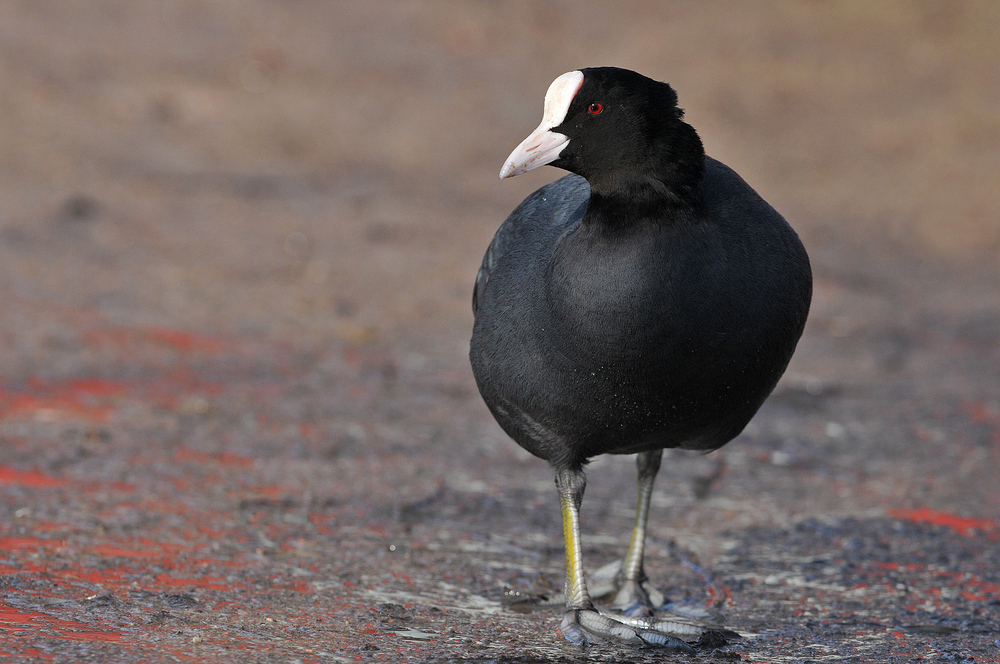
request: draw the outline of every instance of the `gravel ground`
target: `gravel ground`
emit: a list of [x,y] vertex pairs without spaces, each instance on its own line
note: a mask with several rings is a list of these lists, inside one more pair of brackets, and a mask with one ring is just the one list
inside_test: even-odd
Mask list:
[[[995,201],[1000,182],[1000,8],[988,3],[921,2],[623,3],[549,2],[133,2],[11,2],[0,5],[0,426],[0,658],[45,661],[298,661],[643,662],[670,659],[662,653],[607,644],[580,651],[555,636],[559,610],[520,611],[514,600],[554,595],[562,584],[562,532],[551,474],[501,433],[477,395],[466,360],[473,275],[496,226],[528,192],[559,175],[549,168],[500,183],[495,176],[508,152],[537,124],[544,88],[559,73],[583,66],[619,64],[672,83],[711,154],[734,167],[797,227],[813,259],[816,289],[811,321],[785,378],[743,435],[718,453],[666,456],[653,500],[647,572],[676,605],[716,617],[745,636],[727,645],[702,644],[692,661],[1000,662],[1000,218]],[[582,513],[585,561],[591,570],[622,556],[633,516],[634,470],[631,458],[596,459]]]

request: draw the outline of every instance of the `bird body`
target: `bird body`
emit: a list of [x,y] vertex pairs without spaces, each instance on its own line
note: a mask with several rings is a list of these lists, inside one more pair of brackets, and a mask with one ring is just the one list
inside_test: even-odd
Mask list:
[[524,448],[549,462],[580,465],[600,453],[622,454],[664,448],[714,450],[738,435],[773,388],[789,360],[805,320],[809,297],[808,263],[800,263],[805,251],[788,224],[731,170],[709,157],[706,161],[706,216],[701,219],[640,220],[621,228],[584,222],[590,189],[582,177],[569,175],[535,192],[510,215],[497,234],[476,290],[477,312],[471,348],[472,365],[483,397],[501,426]]
[[[570,72],[556,79],[547,93],[542,124],[514,151],[500,175],[506,177],[549,163],[575,173],[539,189],[518,206],[497,231],[478,274],[473,299],[475,318],[469,356],[480,393],[500,425],[517,443],[555,468],[567,526],[567,616],[562,629],[572,641],[587,642],[586,633],[655,643],[655,639],[593,610],[572,545],[579,549],[578,509],[585,485],[582,466],[595,455],[640,453],[640,518],[627,564],[626,587],[640,585],[645,512],[663,448],[714,450],[739,434],[772,390],[790,360],[805,323],[811,296],[811,274],[806,251],[788,223],[730,168],[706,156],[696,132],[684,121],[671,87],[626,70],[603,68]],[[632,587],[625,603],[647,603],[644,594]]]

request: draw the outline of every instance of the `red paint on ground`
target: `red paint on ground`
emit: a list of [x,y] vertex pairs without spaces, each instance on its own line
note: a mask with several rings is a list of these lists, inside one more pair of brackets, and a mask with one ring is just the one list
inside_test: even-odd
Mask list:
[[87,568],[76,567],[58,572],[59,575],[78,580],[83,581],[102,586],[111,585],[117,585],[123,583],[126,579],[125,571],[119,570],[102,570]]
[[[91,378],[66,382],[67,383],[59,389],[82,395],[87,394],[101,396],[117,396],[126,393],[126,386],[123,382],[106,380]],[[44,382],[38,384],[44,387]]]
[[979,424],[988,423],[1000,426],[1000,413],[991,406],[983,402],[977,401],[971,401],[965,403],[964,407],[971,420],[975,423]]
[[119,382],[94,379],[86,379],[52,384],[33,377],[27,381],[28,391],[19,391],[0,389],[0,418],[16,417],[58,421],[79,419],[102,423],[108,420],[113,410],[113,406],[106,401],[125,393],[125,385]]
[[[984,593],[984,595],[975,595],[968,591],[963,591],[963,596],[967,593],[974,596],[977,599],[989,600],[1000,599],[1000,584],[986,582],[974,577],[969,579],[964,579],[960,578],[960,582],[975,589],[980,592]],[[961,577],[964,575],[957,575]]]
[[144,338],[151,342],[175,348],[179,350],[213,353],[220,351],[224,348],[224,344],[218,339],[211,337],[169,328],[154,327],[145,329],[141,333]]
[[161,585],[171,587],[197,587],[205,589],[225,591],[230,590],[235,586],[232,584],[226,583],[225,579],[214,577],[192,578],[174,578],[165,573],[156,575],[155,580]]
[[54,487],[64,486],[67,482],[61,479],[55,478],[38,471],[24,471],[6,466],[0,466],[0,485],[13,485],[37,488]]
[[889,514],[894,518],[915,523],[928,523],[948,527],[965,536],[970,536],[980,532],[990,532],[998,529],[998,523],[991,519],[979,519],[959,516],[948,512],[934,510],[929,508],[890,510]]
[[46,532],[55,531],[65,531],[73,529],[68,524],[56,522],[40,521],[33,525],[32,529],[37,532],[38,531]]
[[100,545],[89,550],[103,556],[110,557],[141,558],[152,558],[161,557],[166,554],[161,550],[152,551],[150,550],[138,550],[128,549],[107,545]]
[[119,570],[102,570],[76,565],[57,567],[49,562],[42,564],[29,560],[21,560],[14,566],[0,565],[0,571],[9,574],[24,573],[37,575],[41,577],[58,577],[78,581],[83,581],[94,584],[113,584],[122,582],[126,572]]
[[136,489],[135,485],[125,482],[115,481],[109,482],[83,482],[79,483],[79,487],[84,491],[103,490],[111,490],[126,493],[134,493]]
[[65,620],[40,612],[12,607],[0,601],[0,628],[18,632],[2,640],[10,640],[21,637],[26,629],[42,631],[46,637],[77,641],[107,641],[112,642],[121,641],[123,634],[104,630],[95,630],[93,626],[75,621]]
[[275,500],[291,495],[295,495],[296,491],[294,488],[281,485],[269,485],[267,486],[257,486],[247,487],[252,491],[270,499]]
[[175,456],[175,460],[179,462],[185,462],[187,461],[200,463],[215,462],[225,465],[231,465],[239,467],[250,467],[254,462],[253,458],[240,455],[225,451],[218,453],[206,453],[182,447],[177,450]]
[[25,549],[36,550],[56,546],[60,546],[64,544],[65,540],[48,539],[43,539],[31,537],[10,537],[6,538],[0,538],[0,551],[7,550],[27,550]]
[[119,351],[124,347],[133,346],[144,343],[167,347],[186,352],[200,352],[213,353],[223,350],[225,345],[221,340],[211,337],[188,332],[172,328],[158,327],[152,327],[143,329],[123,328],[109,328],[87,331],[84,335],[88,345],[112,345]]

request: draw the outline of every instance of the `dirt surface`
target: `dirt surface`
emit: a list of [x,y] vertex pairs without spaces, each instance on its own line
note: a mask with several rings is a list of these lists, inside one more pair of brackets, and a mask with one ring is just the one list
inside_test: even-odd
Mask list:
[[[495,228],[527,193],[559,174],[548,168],[500,183],[496,175],[507,154],[538,122],[544,89],[556,75],[583,66],[618,64],[672,83],[710,154],[734,167],[798,229],[812,257],[817,289],[809,325],[786,377],[745,433],[717,454],[667,456],[654,496],[647,572],[674,603],[718,615],[746,638],[722,647],[702,645],[693,661],[999,662],[1000,654],[1000,245],[1000,4],[947,2],[605,3],[564,2],[31,2],[0,3],[0,646],[3,658],[48,661],[664,661],[670,655],[606,644],[579,651],[557,637],[559,611],[516,612],[509,600],[556,593],[562,582],[562,539],[550,470],[505,438],[479,399],[466,360],[473,274]],[[631,458],[600,458],[591,465],[583,515],[585,561],[591,570],[622,556],[632,518],[635,472]]]

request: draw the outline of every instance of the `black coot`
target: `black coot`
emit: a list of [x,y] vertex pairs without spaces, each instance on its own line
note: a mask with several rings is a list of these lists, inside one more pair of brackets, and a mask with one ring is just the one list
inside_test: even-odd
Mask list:
[[[739,434],[774,387],[789,362],[806,321],[811,297],[811,272],[807,254],[792,227],[731,169],[706,156],[696,131],[683,120],[673,88],[631,71],[615,68],[590,68],[561,75],[546,93],[542,123],[513,152],[499,174],[503,179],[549,163],[573,173],[534,192],[503,222],[485,255],[472,300],[476,319],[469,354],[480,393],[500,425],[521,446],[552,465],[562,506],[567,566],[564,636],[578,644],[589,643],[592,635],[687,649],[675,636],[696,635],[703,630],[675,619],[657,618],[645,584],[642,560],[649,499],[664,447],[713,451]],[[639,501],[632,541],[618,577],[615,615],[595,611],[583,576],[578,512],[586,481],[582,468],[592,456],[638,453]]]

